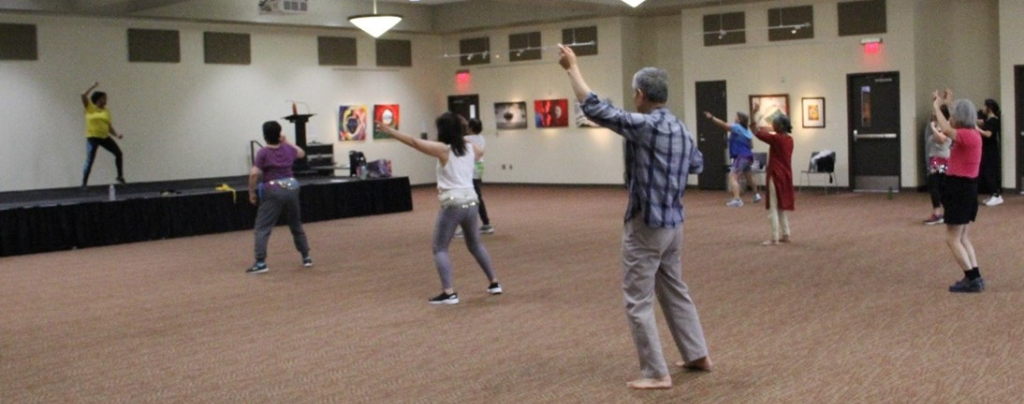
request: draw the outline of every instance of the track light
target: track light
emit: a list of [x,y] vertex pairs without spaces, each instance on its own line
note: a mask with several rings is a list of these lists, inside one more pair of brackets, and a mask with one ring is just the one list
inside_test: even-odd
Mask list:
[[646,0],[622,0],[626,3],[632,7],[634,7],[634,8],[638,6]]

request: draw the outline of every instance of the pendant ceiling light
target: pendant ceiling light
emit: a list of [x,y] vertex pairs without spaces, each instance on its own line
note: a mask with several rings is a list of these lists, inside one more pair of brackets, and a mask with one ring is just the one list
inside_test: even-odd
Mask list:
[[632,7],[634,7],[634,8],[638,6],[646,0],[622,0],[626,3]]
[[375,38],[377,38],[386,32],[402,20],[402,16],[391,14],[377,14],[377,1],[373,0],[373,14],[356,15],[349,17],[349,21],[356,26]]

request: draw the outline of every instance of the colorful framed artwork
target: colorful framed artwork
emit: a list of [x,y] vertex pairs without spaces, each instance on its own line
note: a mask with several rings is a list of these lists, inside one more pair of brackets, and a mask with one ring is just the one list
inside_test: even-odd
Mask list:
[[802,124],[803,128],[825,128],[826,121],[825,118],[825,97],[806,97],[801,99],[802,103],[801,112],[802,110]]
[[527,118],[527,107],[526,102],[498,102],[494,104],[495,112],[495,120],[498,130],[506,130],[525,129],[528,127]]
[[534,100],[535,124],[537,128],[568,127],[569,123],[568,116],[568,99],[555,99],[551,100]]
[[366,139],[367,123],[367,107],[364,105],[343,105],[339,107],[339,141],[361,141]]
[[763,128],[761,127],[771,128],[773,120],[779,116],[790,116],[789,111],[789,98],[788,94],[775,94],[773,95],[752,95],[749,97],[750,101],[750,117],[755,128]]
[[390,137],[382,132],[376,130],[376,123],[378,122],[391,127],[396,130],[399,130],[400,116],[399,104],[378,104],[374,106],[374,127],[373,136],[374,140],[383,139],[390,139]]

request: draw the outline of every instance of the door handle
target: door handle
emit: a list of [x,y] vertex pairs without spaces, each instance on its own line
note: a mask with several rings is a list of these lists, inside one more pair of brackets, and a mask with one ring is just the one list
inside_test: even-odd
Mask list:
[[896,133],[878,134],[868,134],[860,135],[855,132],[854,137],[855,140],[860,139],[895,139],[898,137]]

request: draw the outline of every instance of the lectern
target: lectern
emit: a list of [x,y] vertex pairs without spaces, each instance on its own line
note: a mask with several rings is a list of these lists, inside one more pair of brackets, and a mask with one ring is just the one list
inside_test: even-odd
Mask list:
[[[314,114],[299,114],[296,113],[282,118],[294,124],[294,144],[299,147],[305,149],[306,147],[306,124],[308,121]],[[293,170],[296,174],[310,170],[307,158],[296,159],[293,166]]]

